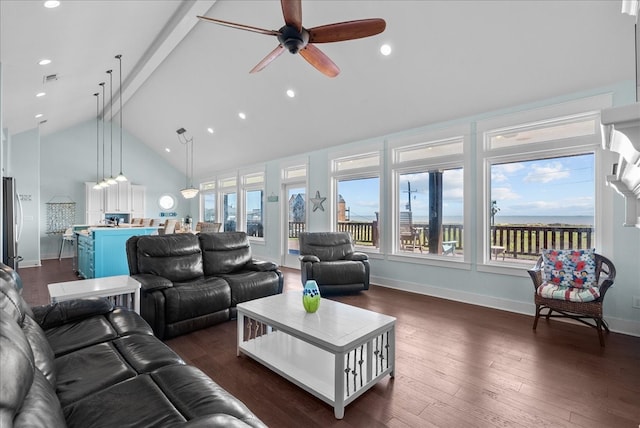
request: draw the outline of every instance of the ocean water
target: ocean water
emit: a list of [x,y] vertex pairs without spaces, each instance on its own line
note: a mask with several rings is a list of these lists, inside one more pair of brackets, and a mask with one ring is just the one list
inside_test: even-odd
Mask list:
[[[495,225],[506,224],[515,224],[532,225],[541,224],[545,225],[549,224],[570,225],[594,225],[594,220],[593,216],[500,216],[496,215],[495,220]],[[463,224],[463,216],[445,216],[443,220],[443,224]],[[351,220],[355,222],[370,222],[374,220],[374,217],[354,216]],[[428,217],[416,216],[412,219],[414,223],[428,223]]]

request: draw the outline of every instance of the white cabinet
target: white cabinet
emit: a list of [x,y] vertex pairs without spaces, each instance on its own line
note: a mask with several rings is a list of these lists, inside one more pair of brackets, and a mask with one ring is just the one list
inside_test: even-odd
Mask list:
[[97,224],[104,219],[105,197],[103,188],[97,189],[93,189],[96,183],[94,182],[85,182],[85,195],[86,199],[85,214],[85,224]]
[[130,204],[131,210],[131,218],[145,218],[145,196],[146,190],[145,186],[132,184],[130,188],[131,200]]
[[130,196],[131,184],[128,182],[119,182],[115,185],[112,185],[104,189],[106,194],[105,203],[106,203],[105,210],[108,213],[130,213]]

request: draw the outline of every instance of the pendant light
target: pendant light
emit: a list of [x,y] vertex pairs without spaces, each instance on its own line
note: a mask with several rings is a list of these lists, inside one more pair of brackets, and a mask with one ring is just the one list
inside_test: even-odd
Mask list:
[[[185,136],[186,130],[183,128],[181,128],[176,131],[178,135],[178,139],[180,143],[186,145],[186,186],[180,191],[182,195],[185,199],[191,199],[195,197],[198,193],[198,189],[193,186],[193,138],[187,139],[186,134]],[[190,174],[190,168],[191,170],[191,177]]]
[[104,114],[105,108],[105,82],[102,82],[99,84],[102,88],[102,113],[101,117],[102,127],[102,169],[103,173],[101,182],[99,183],[100,187],[104,188],[108,187],[107,181],[105,179],[105,125],[104,118],[105,112]]
[[98,190],[102,189],[99,182],[99,138],[100,122],[99,99],[99,93],[92,94],[96,97],[96,182],[92,189]]
[[122,97],[122,55],[120,54],[114,57],[119,60],[119,110],[120,146],[120,171],[118,175],[115,179],[116,181],[121,182],[127,181],[126,177],[123,173],[123,135],[122,102],[123,104]]
[[113,175],[113,96],[112,71],[111,69],[105,72],[109,75],[110,87],[110,175],[108,179],[107,178],[107,183],[109,186],[118,184]]

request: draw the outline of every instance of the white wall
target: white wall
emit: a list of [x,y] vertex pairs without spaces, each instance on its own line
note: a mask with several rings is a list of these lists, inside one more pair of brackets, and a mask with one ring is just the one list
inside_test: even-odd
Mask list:
[[12,135],[8,143],[10,156],[9,161],[10,165],[7,175],[16,178],[16,189],[22,203],[23,215],[23,224],[22,231],[18,245],[18,255],[22,257],[19,267],[40,266],[40,243],[38,226],[40,222],[40,155],[40,131],[38,127],[18,134]]
[[[96,181],[96,125],[95,120],[91,120],[60,132],[42,137],[41,152],[41,206],[40,237],[42,241],[42,259],[57,258],[60,245],[60,236],[51,237],[46,235],[46,202],[57,196],[67,197],[76,203],[76,224],[83,224],[85,212],[85,182]],[[180,194],[179,190],[184,187],[185,177],[183,172],[177,170],[138,139],[125,131],[123,135],[123,171],[131,183],[146,186],[145,205],[145,217],[160,218],[160,209],[157,202],[159,197],[164,193],[172,194],[178,202],[176,209],[178,219],[190,214],[194,215],[197,211],[197,201],[194,209]],[[114,175],[119,172],[119,157],[114,156]],[[107,144],[107,176],[110,172],[109,144]]]

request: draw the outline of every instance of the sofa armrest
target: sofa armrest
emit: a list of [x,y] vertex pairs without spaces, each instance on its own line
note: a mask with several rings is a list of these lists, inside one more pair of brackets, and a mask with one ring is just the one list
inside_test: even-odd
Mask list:
[[85,299],[76,299],[58,302],[47,305],[33,307],[34,319],[44,330],[74,321],[99,315],[103,315],[111,312],[114,308],[113,304],[108,300],[103,298],[87,298]]
[[360,252],[353,252],[355,253],[348,254],[345,256],[345,260],[356,261],[361,261],[368,260],[368,256],[366,253]]
[[266,272],[269,271],[274,271],[278,270],[279,266],[275,263],[270,261],[264,261],[254,259],[246,265],[247,268],[254,271]]
[[302,255],[304,256],[300,256],[299,258],[301,262],[307,262],[316,263],[320,262],[320,260],[317,256],[313,255]]
[[141,284],[141,289],[147,292],[164,289],[168,288],[173,287],[173,283],[168,279],[164,277],[156,275],[150,274],[138,274],[130,276]]

